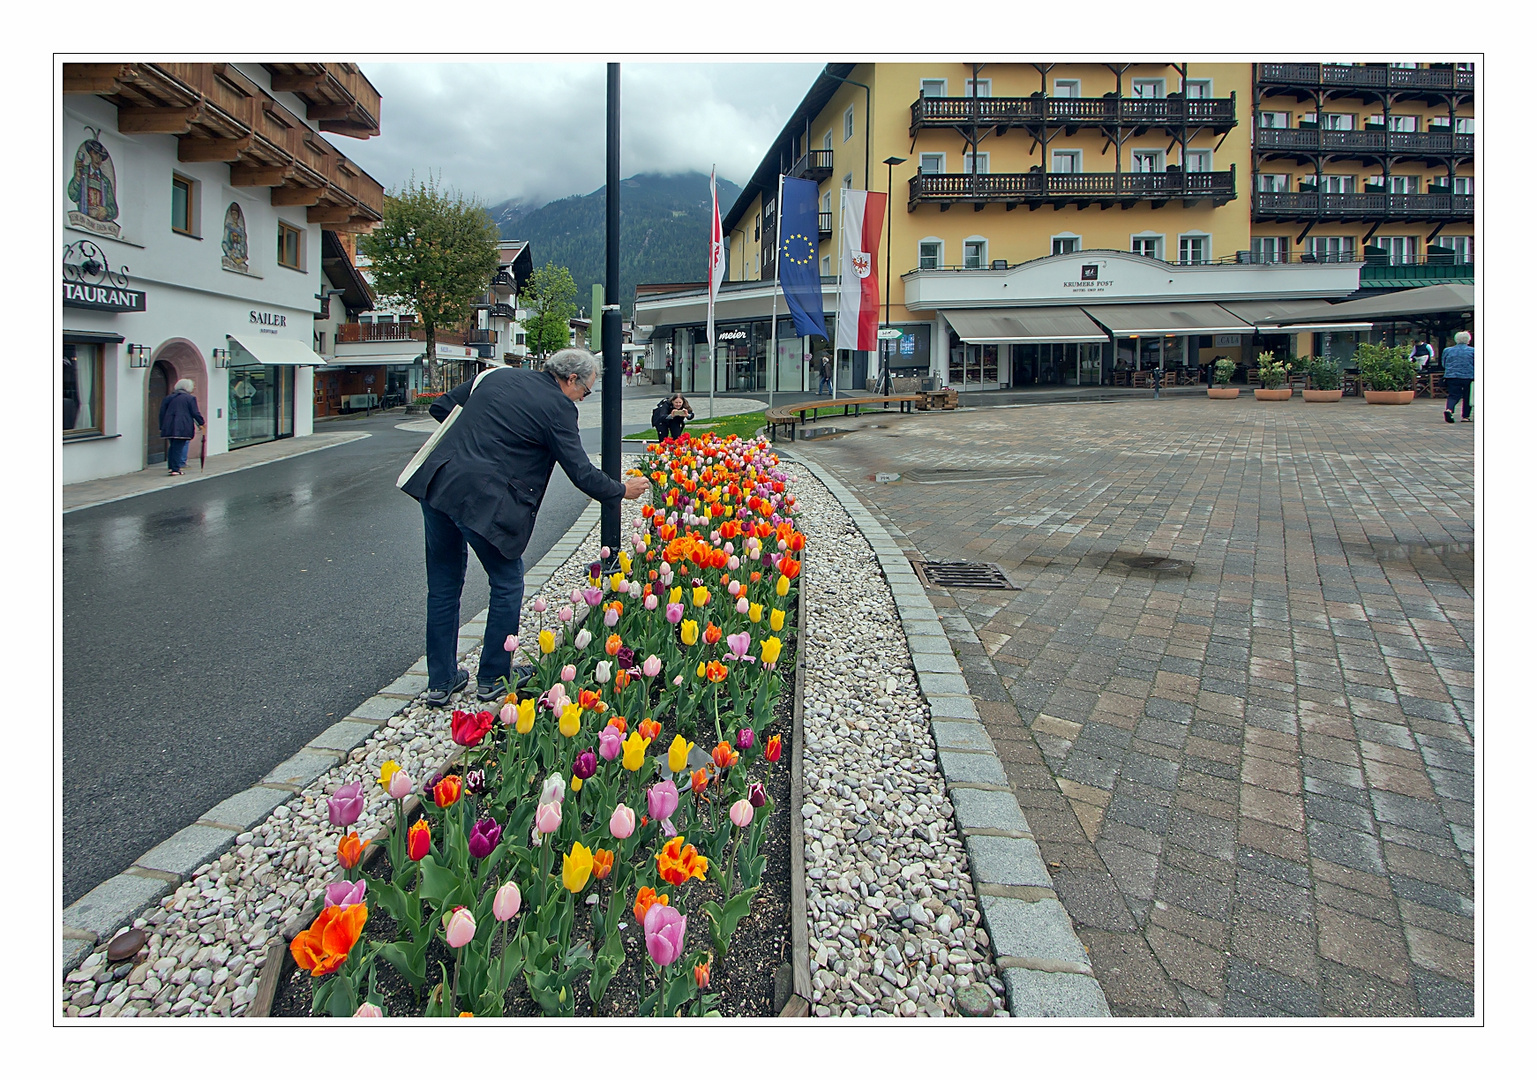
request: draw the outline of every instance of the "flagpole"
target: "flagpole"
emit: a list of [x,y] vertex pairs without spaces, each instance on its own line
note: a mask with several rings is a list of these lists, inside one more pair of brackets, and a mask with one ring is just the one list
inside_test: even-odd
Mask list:
[[846,241],[847,199],[848,187],[840,188],[840,209],[838,226],[839,242],[838,311],[835,321],[835,345],[832,369],[831,389],[833,402],[837,399],[838,354],[842,349],[842,338],[844,319],[843,277],[847,260],[844,257],[843,248]]
[[715,417],[715,384],[716,350],[714,309],[715,287],[714,283],[715,257],[714,215],[719,214],[716,202],[715,164],[712,164],[711,182],[712,212],[710,255],[708,262],[707,301],[707,344],[710,381],[709,418],[713,421]]
[[774,384],[777,380],[777,299],[781,281],[781,261],[783,257],[782,242],[782,225],[785,209],[783,202],[783,176],[781,172],[778,177],[778,190],[776,198],[776,228],[774,285],[771,295],[771,327],[769,356],[766,368],[768,395],[768,408],[773,409],[774,391]]

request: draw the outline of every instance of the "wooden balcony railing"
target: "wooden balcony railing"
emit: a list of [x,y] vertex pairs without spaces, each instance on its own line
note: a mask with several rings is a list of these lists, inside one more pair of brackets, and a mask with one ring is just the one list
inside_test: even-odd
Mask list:
[[1377,89],[1418,89],[1453,91],[1471,93],[1475,86],[1474,71],[1439,68],[1395,68],[1354,65],[1304,63],[1257,64],[1259,82],[1279,85]]
[[1022,97],[919,97],[911,106],[910,134],[915,134],[920,128],[975,123],[981,126],[1006,127],[1041,123],[1122,126],[1231,128],[1237,120],[1236,92],[1227,99],[1170,97],[1166,98],[1134,98],[1111,96],[1098,98]]
[[816,149],[803,154],[790,169],[787,175],[793,177],[814,180],[819,182],[831,176],[833,169],[833,151],[828,149]]
[[1376,219],[1471,220],[1474,209],[1474,196],[1453,194],[1406,194],[1286,192],[1256,192],[1253,197],[1253,213],[1254,217],[1287,218],[1320,218],[1367,220]]
[[1294,151],[1308,153],[1337,153],[1344,152],[1457,155],[1471,155],[1474,151],[1474,135],[1436,132],[1334,131],[1317,129],[1261,128],[1255,132],[1255,148],[1261,151]]
[[425,341],[425,331],[418,324],[390,322],[388,323],[345,323],[337,326],[336,339],[338,344],[369,342],[410,341]]
[[1053,173],[919,174],[909,181],[909,208],[921,202],[1014,202],[1163,201],[1173,199],[1196,200],[1211,199],[1220,205],[1236,197],[1235,172],[1189,172],[1174,170],[1149,173]]
[[819,239],[825,239],[830,237],[833,229],[832,222],[832,212],[819,212],[818,217],[818,221]]

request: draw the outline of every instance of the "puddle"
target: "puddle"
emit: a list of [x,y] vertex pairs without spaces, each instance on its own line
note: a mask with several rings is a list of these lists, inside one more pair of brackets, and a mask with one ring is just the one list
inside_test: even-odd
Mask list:
[[914,483],[930,485],[940,484],[1016,481],[1043,478],[1047,474],[1019,469],[1002,469],[920,468],[905,472],[905,479]]

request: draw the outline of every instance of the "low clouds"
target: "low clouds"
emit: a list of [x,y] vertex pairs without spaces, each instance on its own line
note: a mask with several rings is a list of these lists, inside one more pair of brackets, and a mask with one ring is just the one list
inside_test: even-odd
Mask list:
[[[601,63],[564,61],[525,63],[365,63],[362,70],[382,95],[381,135],[363,142],[339,138],[338,145],[381,183],[393,190],[414,174],[440,173],[442,182],[492,205],[512,197],[535,203],[596,190],[605,180],[606,67]],[[621,172],[625,176],[646,172],[716,171],[739,185],[747,179],[823,66],[818,63],[762,63],[706,64],[683,62],[625,63],[621,70]]]

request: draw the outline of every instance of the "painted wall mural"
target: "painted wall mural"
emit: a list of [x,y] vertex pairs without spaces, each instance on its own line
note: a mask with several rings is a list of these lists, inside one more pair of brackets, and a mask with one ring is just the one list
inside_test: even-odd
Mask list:
[[67,197],[76,207],[67,214],[70,226],[117,239],[121,231],[117,219],[119,213],[115,168],[106,147],[99,141],[100,129],[85,127],[91,136],[83,141],[76,150],[72,173],[66,188]]
[[222,265],[226,269],[242,273],[249,273],[247,233],[245,218],[238,202],[230,202],[225,214],[222,245],[223,254]]

